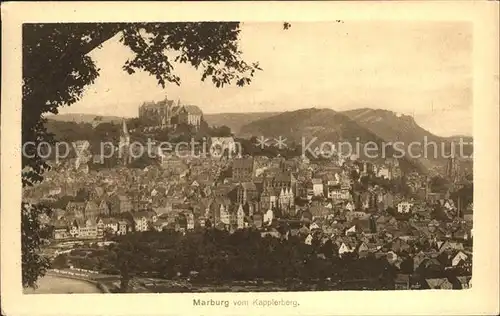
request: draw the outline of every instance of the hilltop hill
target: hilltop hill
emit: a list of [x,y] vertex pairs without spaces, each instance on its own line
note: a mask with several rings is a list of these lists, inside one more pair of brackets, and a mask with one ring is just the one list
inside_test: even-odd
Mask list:
[[303,140],[301,138],[310,139],[317,137],[319,141],[326,141],[337,142],[343,140],[349,140],[356,141],[358,137],[361,142],[377,140],[375,135],[344,114],[330,109],[324,109],[311,108],[293,111],[289,111],[269,117],[251,122],[241,128],[241,133],[246,136],[262,135],[268,137],[277,137],[281,136],[290,138],[299,143]]
[[[313,138],[317,138],[315,146],[319,145],[323,142],[331,142],[335,144],[346,141],[356,147],[356,143],[363,144],[370,142],[375,142],[381,150],[383,144],[402,142],[398,147],[412,153],[416,157],[423,154],[424,141],[426,137],[428,142],[435,142],[449,152],[450,139],[436,136],[418,125],[411,116],[399,115],[391,111],[372,109],[359,109],[341,112],[337,112],[331,109],[323,109],[311,108],[287,112],[251,122],[241,128],[241,132],[245,137],[256,136],[263,136],[269,138],[281,136],[300,144],[304,138],[304,144],[308,144]],[[410,160],[426,170],[443,167],[446,162],[445,158],[440,157],[440,146],[436,157],[432,154],[427,157],[420,157]],[[407,147],[413,142],[417,142],[422,145]],[[386,156],[390,157],[394,152],[387,150]],[[363,152],[359,152],[360,157],[364,157]]]
[[[371,159],[367,155],[375,155],[373,151],[368,153],[362,150],[357,150],[361,144],[365,144],[373,141],[381,152],[385,140],[342,113],[329,109],[324,109],[310,108],[287,112],[263,119],[252,122],[242,127],[241,132],[245,137],[258,136],[263,136],[267,138],[276,138],[283,137],[287,139],[287,145],[293,143],[308,147],[313,151],[317,149],[322,150],[330,151],[332,143],[338,149],[339,143],[345,143],[340,150],[345,154],[355,154],[364,159]],[[385,157],[392,157],[393,153],[392,149],[388,147]],[[383,155],[379,154],[377,160],[384,159]],[[351,145],[350,152],[347,143]]]
[[424,141],[425,137],[430,141],[440,141],[444,139],[431,133],[418,125],[410,115],[400,115],[388,110],[362,108],[341,112],[351,119],[356,121],[362,126],[387,141],[402,141],[406,143],[414,141]]

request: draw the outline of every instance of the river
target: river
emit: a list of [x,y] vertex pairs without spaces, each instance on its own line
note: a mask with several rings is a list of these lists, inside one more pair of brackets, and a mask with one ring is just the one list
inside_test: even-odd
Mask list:
[[37,281],[38,287],[35,291],[33,288],[24,289],[24,294],[70,294],[74,293],[76,294],[89,293],[102,293],[96,286],[89,282],[73,279],[51,275],[47,275]]

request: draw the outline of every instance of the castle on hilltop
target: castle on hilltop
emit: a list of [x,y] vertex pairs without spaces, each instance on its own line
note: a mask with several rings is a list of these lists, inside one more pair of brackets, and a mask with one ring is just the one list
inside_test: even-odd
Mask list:
[[154,127],[169,128],[174,128],[179,124],[185,124],[199,128],[203,117],[203,113],[199,107],[194,105],[181,105],[179,99],[175,105],[173,100],[169,100],[166,96],[165,99],[158,102],[144,102],[139,108],[139,118],[152,123]]

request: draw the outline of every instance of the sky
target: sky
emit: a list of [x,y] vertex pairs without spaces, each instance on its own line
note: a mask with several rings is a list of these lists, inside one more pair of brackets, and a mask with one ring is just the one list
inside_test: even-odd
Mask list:
[[263,70],[257,73],[250,86],[217,88],[209,81],[201,83],[201,73],[184,64],[175,64],[174,72],[181,77],[181,86],[170,84],[163,90],[154,78],[143,72],[129,75],[122,70],[122,65],[133,56],[132,52],[118,41],[117,35],[89,54],[100,69],[100,75],[93,85],[88,86],[81,100],[72,106],[61,109],[60,113],[83,113],[131,117],[138,116],[138,106],[145,101],[158,101],[167,97],[188,104],[196,104],[206,113],[291,111],[302,108],[329,108],[339,111],[358,108],[379,108],[413,116],[419,125],[440,136],[463,135],[472,135],[472,24],[457,22],[435,22],[344,21],[340,22],[292,22],[291,28],[285,31],[280,23],[241,23],[240,44],[244,60],[251,62],[258,61]]

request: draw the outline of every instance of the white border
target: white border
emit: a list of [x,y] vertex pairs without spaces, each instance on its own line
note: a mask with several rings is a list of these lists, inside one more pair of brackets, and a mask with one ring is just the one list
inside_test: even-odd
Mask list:
[[[465,315],[498,313],[498,251],[499,247],[498,158],[498,2],[408,2],[343,2],[253,2],[188,2],[152,3],[146,2],[78,3],[7,3],[2,5],[2,113],[1,174],[2,178],[1,231],[1,268],[2,310],[7,315],[157,315],[176,314],[235,315],[261,314],[298,315],[338,314],[343,315],[411,315],[434,314]],[[474,253],[473,286],[471,290],[453,291],[340,292],[262,293],[153,294],[101,295],[23,295],[21,287],[20,260],[20,223],[19,208],[21,201],[20,157],[21,77],[21,26],[22,22],[163,21],[280,21],[328,21],[339,20],[469,21],[474,24],[474,106],[475,171]],[[259,298],[299,299],[300,308],[205,308],[193,307],[192,301],[196,296],[216,299]]]

